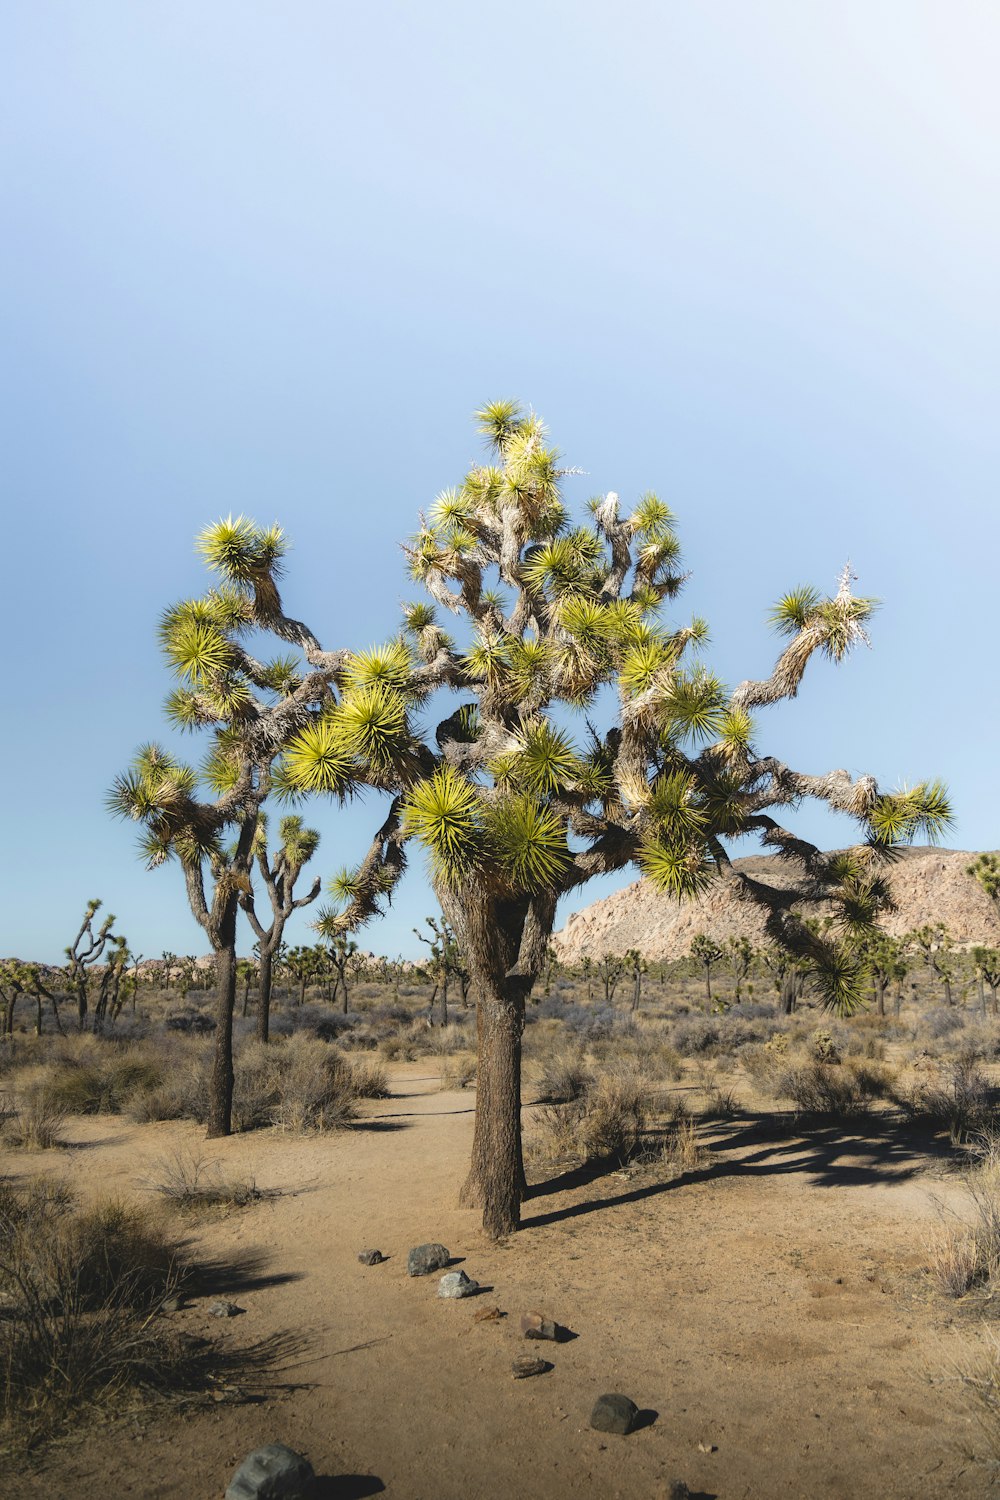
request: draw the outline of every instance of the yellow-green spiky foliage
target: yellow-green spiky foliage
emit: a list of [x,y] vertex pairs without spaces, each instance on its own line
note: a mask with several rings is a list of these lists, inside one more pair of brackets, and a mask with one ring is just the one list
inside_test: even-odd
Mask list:
[[[869,864],[918,834],[933,836],[948,824],[947,796],[937,782],[884,794],[865,778],[803,777],[757,753],[754,711],[793,695],[814,652],[840,662],[865,635],[876,601],[853,595],[848,568],[829,597],[808,586],[787,594],[773,610],[772,623],[788,639],[770,679],[729,690],[695,655],[709,639],[704,620],[672,621],[663,614],[685,579],[674,513],[655,493],[642,494],[629,511],[612,494],[593,499],[584,523],[572,517],[562,494],[566,471],[538,416],[503,400],[477,413],[489,454],[433,502],[408,548],[411,573],[435,602],[405,606],[403,639],[365,655],[366,671],[351,666],[342,677],[344,700],[301,734],[285,759],[293,786],[344,795],[363,781],[400,793],[398,837],[425,845],[436,880],[452,890],[473,879],[531,896],[547,884],[557,894],[596,873],[634,863],[660,890],[680,898],[698,893],[728,859],[723,841],[757,833],[772,847],[800,854],[803,847],[773,821],[773,811],[812,796],[856,818]],[[829,993],[844,1010],[852,1004],[845,945],[864,928],[862,891],[873,870],[850,877],[822,865],[813,851],[807,900],[838,896],[842,920],[829,945]],[[433,687],[455,689],[476,712],[473,731],[455,714],[418,750],[412,714]],[[618,695],[618,724],[583,748],[568,728],[567,713],[596,704],[609,687]],[[339,885],[343,923],[377,910],[369,877]],[[799,941],[786,890],[769,895],[774,936]],[[349,697],[374,687],[391,699],[357,703],[366,725],[347,728]],[[454,646],[438,622],[439,611],[465,622],[465,646]],[[521,855],[503,861],[495,840],[505,827]]]

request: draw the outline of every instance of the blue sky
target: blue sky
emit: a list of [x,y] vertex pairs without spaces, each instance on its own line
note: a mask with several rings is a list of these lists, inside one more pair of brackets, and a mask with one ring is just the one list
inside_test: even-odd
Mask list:
[[[1000,846],[994,751],[998,426],[1000,16],[992,3],[846,0],[834,6],[762,0],[638,3],[366,3],[0,3],[1,423],[7,542],[1,605],[8,706],[2,739],[4,880],[0,952],[55,960],[90,895],[102,896],[139,952],[204,950],[175,869],[144,873],[129,829],[108,819],[102,797],[138,742],[165,734],[160,705],[170,685],[153,643],[160,608],[205,586],[192,538],[209,521],[232,510],[283,524],[292,538],[285,602],[331,646],[364,646],[391,633],[408,586],[398,545],[439,490],[459,478],[478,447],[470,413],[485,399],[515,394],[544,415],[567,460],[587,471],[567,493],[658,491],[675,508],[692,578],[680,607],[709,617],[713,665],[729,681],[766,673],[775,648],[764,621],[775,597],[803,580],[831,588],[846,557],[882,606],[867,650],[838,670],[817,665],[796,702],[761,719],[760,746],[802,769],[872,770],[886,784],[940,774],[952,786],[958,847]],[[379,812],[374,802],[344,813],[310,807],[324,840],[314,866],[324,876],[361,855]],[[389,918],[361,941],[387,953],[417,951],[410,928],[434,908],[418,858]],[[846,827],[805,808],[797,826],[830,845],[845,840]]]

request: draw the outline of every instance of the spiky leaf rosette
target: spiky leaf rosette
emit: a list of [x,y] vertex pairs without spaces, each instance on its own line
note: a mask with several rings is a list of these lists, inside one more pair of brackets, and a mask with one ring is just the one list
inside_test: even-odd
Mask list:
[[413,788],[405,805],[403,821],[404,830],[427,849],[435,876],[448,885],[454,886],[484,865],[486,856],[486,844],[483,826],[483,808],[479,792],[454,768],[445,763],[431,776]]
[[541,892],[558,888],[571,863],[565,825],[552,809],[526,793],[501,797],[489,806],[486,819],[491,863],[501,882],[515,894]]

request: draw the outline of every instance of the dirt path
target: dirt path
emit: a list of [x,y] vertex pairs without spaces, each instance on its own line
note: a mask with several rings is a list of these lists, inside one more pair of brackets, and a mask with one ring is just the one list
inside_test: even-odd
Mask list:
[[[76,1122],[71,1151],[21,1159],[20,1167],[63,1171],[80,1185],[134,1194],[178,1146],[191,1146],[282,1196],[197,1228],[202,1250],[231,1264],[257,1259],[257,1270],[229,1293],[246,1313],[224,1325],[223,1336],[241,1344],[280,1330],[302,1335],[308,1346],[287,1378],[299,1387],[256,1405],[228,1405],[122,1422],[56,1448],[38,1472],[0,1477],[3,1500],[72,1500],[101,1495],[159,1500],[218,1500],[238,1459],[260,1443],[278,1439],[308,1453],[330,1496],[359,1497],[384,1491],[394,1500],[567,1500],[656,1497],[675,1476],[703,1496],[910,1499],[991,1494],[992,1469],[969,1455],[988,1450],[954,1372],[981,1350],[981,1325],[933,1297],[923,1269],[939,1183],[896,1145],[853,1147],[720,1127],[706,1168],[668,1185],[651,1173],[556,1181],[526,1205],[527,1230],[500,1248],[483,1239],[475,1214],[453,1206],[470,1149],[473,1094],[440,1092],[433,1063],[395,1068],[393,1098],[367,1106],[364,1127],[328,1139],[265,1134],[206,1144],[196,1126]],[[475,1299],[448,1303],[436,1297],[437,1277],[408,1279],[405,1252],[425,1240],[442,1240],[486,1291]],[[592,1402],[603,1391],[626,1392],[647,1414],[645,1427],[626,1439],[599,1435],[586,1425]],[[516,1326],[523,1310],[544,1309],[578,1336],[558,1345],[525,1345]],[[552,1358],[551,1373],[516,1383],[509,1362],[526,1348]],[[191,1332],[220,1331],[201,1302],[173,1316]],[[356,1252],[375,1246],[391,1257],[382,1267],[362,1268]],[[509,1314],[500,1322],[475,1323],[475,1312],[494,1303]]]

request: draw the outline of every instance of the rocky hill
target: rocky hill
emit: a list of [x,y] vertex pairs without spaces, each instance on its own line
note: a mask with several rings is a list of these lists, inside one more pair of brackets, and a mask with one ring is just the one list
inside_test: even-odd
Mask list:
[[[645,880],[641,880],[569,917],[564,928],[554,936],[553,943],[562,961],[570,963],[637,948],[648,958],[674,959],[688,954],[693,936],[702,931],[717,940],[744,935],[756,946],[766,941],[762,910],[752,902],[735,899],[721,880],[714,882],[701,898],[681,903],[657,892]],[[974,853],[919,846],[905,851],[901,860],[886,870],[897,909],[883,920],[886,930],[895,937],[927,923],[945,923],[957,945],[985,944],[1000,947],[1000,916],[975,881],[964,872],[975,857]],[[734,861],[734,866],[762,881],[785,885],[789,878],[789,865],[774,856],[754,856]]]

